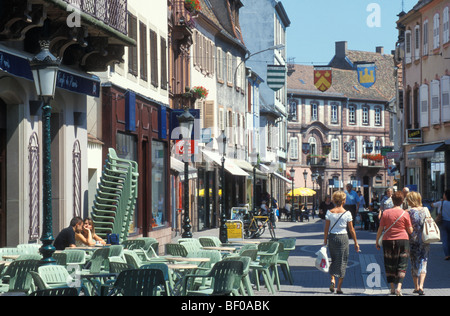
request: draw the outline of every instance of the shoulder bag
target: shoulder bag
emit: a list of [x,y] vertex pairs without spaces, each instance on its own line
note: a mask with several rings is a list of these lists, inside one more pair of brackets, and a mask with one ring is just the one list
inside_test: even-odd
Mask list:
[[385,234],[386,233],[402,218],[406,211],[403,211],[402,215],[398,218],[397,219],[388,229],[383,232],[378,240],[378,245],[382,245],[383,238]]
[[329,231],[330,234],[332,230],[341,219],[345,213],[349,212],[347,211],[343,212],[342,214],[332,227]]
[[438,242],[440,241],[440,231],[437,224],[436,223],[431,216],[430,212],[429,211],[425,206],[426,216],[424,223],[422,234],[422,239],[423,243],[428,244]]

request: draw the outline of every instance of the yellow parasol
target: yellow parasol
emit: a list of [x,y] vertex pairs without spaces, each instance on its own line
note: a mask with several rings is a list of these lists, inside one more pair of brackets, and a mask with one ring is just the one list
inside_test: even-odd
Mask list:
[[[299,196],[312,196],[316,194],[316,191],[312,190],[313,189],[306,188],[300,187],[302,188],[298,188],[294,189],[294,197]],[[292,190],[287,193],[286,192],[286,196],[292,197]]]

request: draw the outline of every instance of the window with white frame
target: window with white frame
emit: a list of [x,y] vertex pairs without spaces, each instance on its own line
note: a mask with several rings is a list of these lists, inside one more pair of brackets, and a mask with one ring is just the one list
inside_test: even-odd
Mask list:
[[231,86],[233,85],[233,58],[232,54],[228,52],[226,56],[227,56],[227,84]]
[[423,24],[423,55],[426,56],[428,55],[429,46],[428,43],[429,43],[428,39],[429,35],[428,34],[428,20],[426,20]]
[[290,140],[290,152],[289,154],[291,159],[297,159],[299,158],[299,154],[298,139],[297,137],[291,137]]
[[217,66],[217,80],[223,82],[224,80],[224,56],[223,51],[219,46],[217,49],[217,58],[216,62]]
[[314,103],[311,103],[311,121],[317,121],[318,119],[318,104],[316,102],[312,102]]
[[350,141],[350,146],[349,159],[351,160],[355,160],[356,158],[356,140],[352,139]]
[[433,22],[433,49],[437,49],[440,45],[440,18],[439,13],[437,13],[434,15]]
[[443,44],[450,42],[450,33],[449,14],[449,7],[445,7],[443,11]]
[[430,88],[431,106],[431,124],[440,124],[440,81],[438,80],[433,80],[432,79]]
[[376,108],[375,109],[374,121],[375,125],[380,125],[382,124],[381,117],[381,108],[378,107]]
[[363,106],[362,111],[362,124],[367,125],[369,124],[369,107],[365,106]]
[[412,59],[412,45],[411,36],[412,38],[411,30],[407,30],[405,33],[405,51],[406,63],[411,63]]
[[381,152],[381,150],[382,144],[380,140],[376,140],[375,143],[375,154],[380,154]]
[[441,89],[442,97],[441,95],[442,118],[443,122],[447,122],[450,121],[450,76],[443,76],[441,80]]
[[348,108],[348,115],[349,123],[352,124],[356,124],[356,106],[352,105],[351,104]]
[[332,139],[331,144],[331,158],[332,160],[337,161],[339,160],[339,149],[340,151],[339,144],[339,140],[337,139]]
[[429,88],[427,84],[423,84],[420,88],[419,92],[420,96],[420,127],[428,127],[429,125],[428,120],[429,116],[429,109],[428,111],[429,105]]
[[338,104],[334,103],[332,104],[331,105],[331,123],[338,123]]

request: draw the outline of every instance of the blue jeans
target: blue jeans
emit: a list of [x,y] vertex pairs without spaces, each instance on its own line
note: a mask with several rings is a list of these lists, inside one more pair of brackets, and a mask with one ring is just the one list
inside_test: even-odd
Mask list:
[[450,221],[444,221],[446,220],[442,221],[442,225],[440,226],[441,238],[442,243],[445,256],[448,257],[450,256]]

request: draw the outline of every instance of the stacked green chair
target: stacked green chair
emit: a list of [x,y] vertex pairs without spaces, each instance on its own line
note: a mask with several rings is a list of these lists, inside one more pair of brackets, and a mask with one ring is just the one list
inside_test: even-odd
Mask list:
[[110,148],[103,170],[92,210],[92,217],[97,235],[106,240],[108,234],[118,234],[120,243],[127,239],[130,225],[133,218],[137,198],[138,186],[138,166],[136,162],[129,160],[118,158],[114,149]]
[[[258,262],[251,262],[250,268],[255,274],[256,283],[257,291],[260,291],[259,272],[263,275],[265,286],[270,293],[275,294],[275,290],[273,286],[274,281],[277,281],[277,286],[279,281],[277,266],[278,255],[280,246],[280,243],[276,242],[266,243],[261,243],[259,248],[260,252],[258,252],[259,258]],[[272,277],[271,271],[273,271],[274,276]]]

